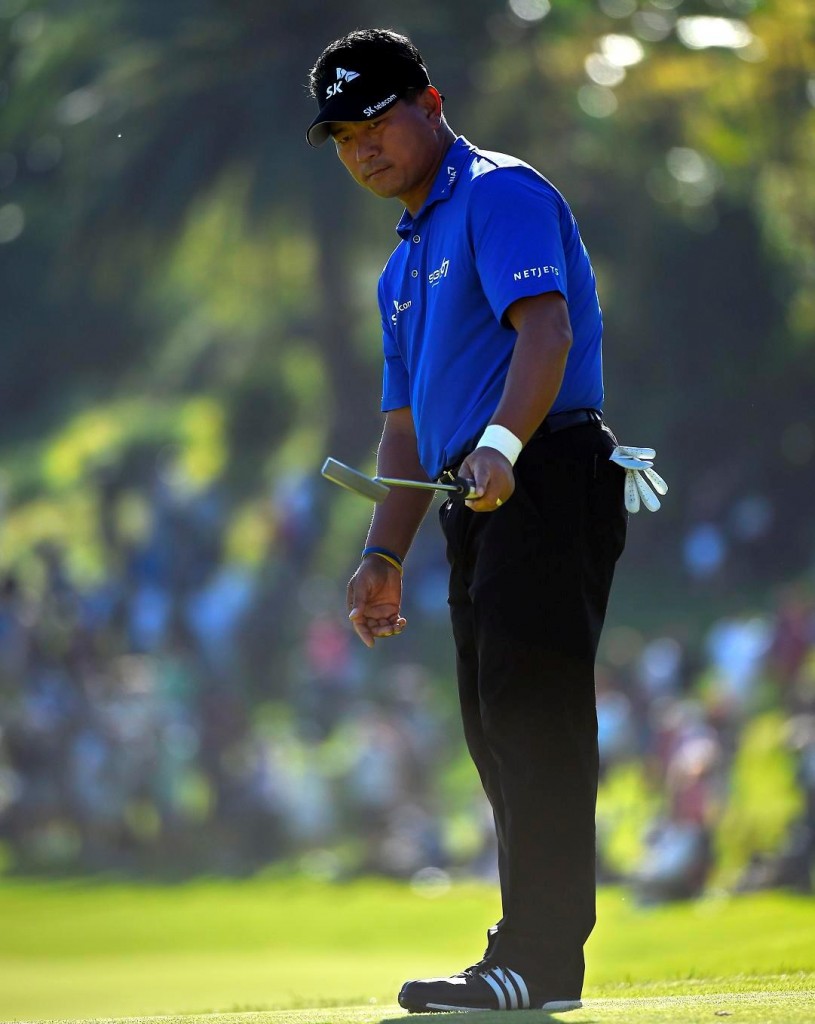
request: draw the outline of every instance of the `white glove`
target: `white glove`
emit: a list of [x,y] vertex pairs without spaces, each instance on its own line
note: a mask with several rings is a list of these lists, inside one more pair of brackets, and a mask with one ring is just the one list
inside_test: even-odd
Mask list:
[[[654,491],[661,495],[665,495],[668,489],[667,484],[652,468],[656,452],[651,448],[619,446],[611,453],[610,460],[625,468],[625,504],[628,511],[633,514],[639,511],[642,502],[648,510],[655,512],[662,506]],[[648,485],[643,477],[647,478],[653,489]]]

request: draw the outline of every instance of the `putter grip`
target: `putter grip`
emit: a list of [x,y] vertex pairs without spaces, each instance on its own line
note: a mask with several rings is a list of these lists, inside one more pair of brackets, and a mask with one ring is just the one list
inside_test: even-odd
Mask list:
[[466,500],[474,486],[474,481],[457,476],[451,480],[451,484],[456,488],[448,493],[451,500]]

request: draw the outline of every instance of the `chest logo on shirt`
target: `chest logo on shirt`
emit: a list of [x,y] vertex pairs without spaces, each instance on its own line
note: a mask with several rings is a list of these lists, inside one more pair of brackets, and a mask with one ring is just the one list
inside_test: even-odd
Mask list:
[[398,315],[410,308],[412,304],[411,300],[401,303],[397,300],[393,300],[395,311],[391,316],[391,320],[394,325],[397,323]]
[[523,279],[534,278],[540,278],[546,275],[550,275],[559,276],[559,269],[554,266],[538,266],[524,269],[513,273],[514,280],[518,281]]
[[446,277],[449,269],[450,262],[448,258],[444,258],[439,268],[428,275],[428,283],[433,287],[437,285],[442,279]]

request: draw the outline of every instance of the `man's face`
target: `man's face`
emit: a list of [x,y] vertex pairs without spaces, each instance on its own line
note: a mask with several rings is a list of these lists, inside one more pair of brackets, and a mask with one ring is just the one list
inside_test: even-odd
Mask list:
[[419,197],[423,200],[432,183],[439,157],[439,147],[437,101],[428,89],[413,102],[399,101],[380,117],[364,122],[333,122],[330,130],[340,159],[354,179],[365,188],[383,198],[399,198],[410,208]]

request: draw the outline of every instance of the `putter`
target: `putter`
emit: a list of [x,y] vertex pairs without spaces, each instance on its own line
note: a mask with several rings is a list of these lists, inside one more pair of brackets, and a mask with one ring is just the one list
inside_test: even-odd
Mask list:
[[474,482],[459,477],[453,478],[451,483],[427,482],[380,477],[370,477],[332,458],[327,458],[321,470],[322,475],[330,481],[352,492],[368,498],[377,503],[384,501],[392,487],[402,487],[427,491],[442,491],[448,493],[451,499],[466,500],[474,495]]

